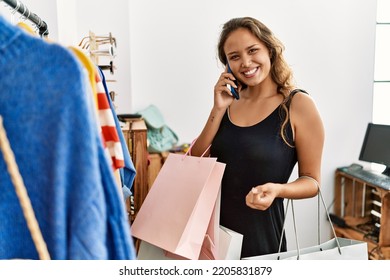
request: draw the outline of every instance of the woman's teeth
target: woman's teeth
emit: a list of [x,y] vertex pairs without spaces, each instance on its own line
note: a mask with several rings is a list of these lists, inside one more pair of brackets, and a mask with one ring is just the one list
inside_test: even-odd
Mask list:
[[256,72],[257,68],[255,68],[246,72],[243,73],[247,76],[254,74]]

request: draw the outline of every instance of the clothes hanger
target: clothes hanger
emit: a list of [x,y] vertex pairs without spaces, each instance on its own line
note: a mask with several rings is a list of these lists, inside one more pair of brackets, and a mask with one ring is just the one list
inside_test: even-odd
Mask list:
[[21,3],[22,2],[16,1],[16,3],[15,7],[11,9],[11,12],[12,22],[15,23],[15,15],[18,10],[19,10]]
[[[89,41],[90,37],[88,36],[85,37],[84,36],[80,42],[79,42],[78,46],[84,49],[87,49],[86,45],[88,44],[88,48],[89,46]],[[84,40],[89,39],[86,41]]]
[[[116,48],[117,47],[116,38],[111,35],[111,32],[109,36],[95,36],[95,43],[98,45],[110,44]],[[89,37],[91,36],[86,36],[82,38],[78,45],[80,47],[84,49],[89,49],[90,42],[89,42],[91,38]]]
[[[28,32],[29,34],[33,35],[37,35],[36,31],[28,24],[25,22],[28,17],[30,16],[31,12],[25,7],[23,3],[20,4],[24,6],[24,9],[22,15],[20,16],[20,20],[22,20],[17,23],[17,26]],[[27,11],[28,13],[28,15],[26,17],[25,14]]]
[[91,50],[90,53],[93,54],[101,56],[109,56],[113,58],[116,56],[116,49],[112,46],[108,47],[110,48],[103,49]]
[[26,6],[21,2],[17,0],[16,1],[12,0],[4,1],[6,0],[0,0],[1,2],[5,2],[7,5],[11,7],[11,13],[12,17],[11,21],[15,24],[15,13],[17,12],[22,13],[22,17],[25,16],[25,13],[28,12],[28,16],[26,16],[26,19],[28,19],[32,22],[33,22],[36,27],[37,30],[39,30],[39,34],[40,36],[44,36],[46,37],[49,33],[47,24],[39,17],[35,14],[30,12]]
[[113,74],[114,74],[114,71],[116,68],[113,63],[113,61],[110,61],[109,65],[97,65],[103,70],[110,70],[110,73]]

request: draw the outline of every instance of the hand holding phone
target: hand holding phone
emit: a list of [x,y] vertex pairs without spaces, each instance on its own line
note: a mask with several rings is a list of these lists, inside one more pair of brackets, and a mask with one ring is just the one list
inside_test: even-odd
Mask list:
[[[239,95],[237,90],[233,87],[229,85],[228,86],[231,92],[234,97],[234,98],[239,99]],[[231,69],[228,63],[227,65],[228,69],[228,73],[229,73],[233,74]],[[238,84],[237,80],[233,80],[233,81],[238,88]]]

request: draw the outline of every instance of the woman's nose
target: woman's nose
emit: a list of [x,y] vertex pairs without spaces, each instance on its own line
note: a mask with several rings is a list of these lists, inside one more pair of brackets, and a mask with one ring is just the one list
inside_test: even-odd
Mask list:
[[250,66],[252,62],[251,63],[251,58],[249,57],[243,57],[241,66],[244,67],[248,67]]

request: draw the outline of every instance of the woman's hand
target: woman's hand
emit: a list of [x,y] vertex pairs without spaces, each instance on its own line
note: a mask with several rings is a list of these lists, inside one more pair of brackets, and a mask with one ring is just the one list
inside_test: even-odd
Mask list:
[[252,190],[247,194],[246,199],[246,205],[254,209],[263,210],[264,210],[268,209],[271,205],[276,197],[278,196],[280,188],[280,184],[268,183],[266,184],[257,186],[257,187],[252,188]]
[[233,102],[234,98],[227,85],[229,85],[233,87],[239,91],[234,82],[235,78],[231,73],[227,73],[227,67],[223,73],[222,72],[214,88],[214,105],[219,109],[225,109]]

